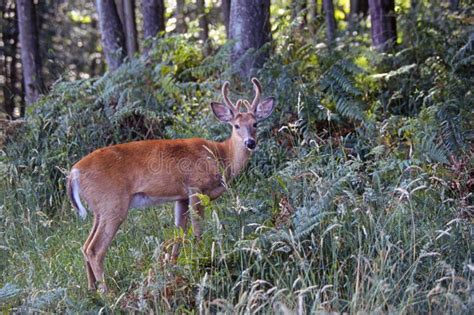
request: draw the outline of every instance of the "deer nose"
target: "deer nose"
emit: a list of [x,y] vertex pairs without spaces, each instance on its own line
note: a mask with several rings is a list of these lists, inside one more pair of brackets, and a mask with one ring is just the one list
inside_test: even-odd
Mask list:
[[246,139],[244,143],[247,148],[252,150],[255,149],[256,145],[256,143],[254,139]]

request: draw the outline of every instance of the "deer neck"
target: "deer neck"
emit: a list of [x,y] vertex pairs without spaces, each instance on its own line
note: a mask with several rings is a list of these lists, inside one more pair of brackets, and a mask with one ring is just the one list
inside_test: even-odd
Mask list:
[[247,164],[250,157],[251,152],[245,148],[242,144],[240,139],[233,132],[230,138],[221,143],[223,159],[227,173],[231,179],[237,176],[244,169]]

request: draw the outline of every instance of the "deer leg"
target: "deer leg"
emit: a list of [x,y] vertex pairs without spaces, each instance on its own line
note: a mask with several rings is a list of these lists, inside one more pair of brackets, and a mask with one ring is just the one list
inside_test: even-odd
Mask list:
[[[187,225],[188,205],[189,201],[187,200],[179,200],[181,201],[177,201],[176,200],[174,212],[175,210],[175,225],[178,229],[182,229],[184,233],[186,233]],[[176,261],[178,256],[179,256],[180,246],[181,248],[181,242],[176,242],[173,246],[171,259],[173,260],[171,261]]]
[[[103,292],[107,292],[107,287],[105,283],[103,263],[107,250],[111,243],[118,229],[126,216],[124,215],[115,215],[106,218],[102,218],[93,237],[85,251],[86,256],[93,273],[95,279],[99,284],[99,290]],[[126,214],[127,210],[122,211]]]
[[89,235],[81,249],[84,257],[87,276],[88,282],[88,289],[92,290],[96,289],[95,284],[96,280],[86,254],[86,249],[87,249],[97,230],[99,223],[100,219],[100,215],[96,214],[98,215],[94,215],[93,226],[89,234]]
[[201,204],[201,202],[197,194],[192,194],[194,195],[190,196],[189,203],[190,209],[193,211],[190,211],[190,215],[193,228],[193,233],[195,237],[196,240],[199,241],[201,237],[201,223],[203,219],[204,215],[204,210]]

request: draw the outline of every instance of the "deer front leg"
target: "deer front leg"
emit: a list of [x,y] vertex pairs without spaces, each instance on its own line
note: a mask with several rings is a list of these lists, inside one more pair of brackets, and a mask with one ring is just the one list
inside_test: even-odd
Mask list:
[[190,205],[190,215],[193,228],[193,231],[196,241],[200,241],[202,231],[201,230],[201,225],[204,215],[204,210],[200,200],[197,194],[193,194],[190,198],[189,207]]
[[[179,229],[181,228],[183,231],[183,233],[186,233],[188,216],[188,207],[189,201],[190,200],[186,199],[184,200],[176,201],[175,206],[174,213],[175,211],[175,226]],[[172,253],[171,257],[172,261],[176,261],[179,255],[180,248],[181,246],[181,242],[176,242],[173,246]]]

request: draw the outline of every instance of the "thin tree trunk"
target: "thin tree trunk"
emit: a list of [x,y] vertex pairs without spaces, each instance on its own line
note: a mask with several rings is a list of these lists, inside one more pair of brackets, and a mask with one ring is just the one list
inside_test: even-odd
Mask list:
[[391,49],[396,42],[397,35],[396,28],[396,18],[394,12],[394,0],[369,0],[369,8],[371,20],[371,24],[372,44],[377,50],[384,51]]
[[251,73],[252,69],[263,65],[268,56],[268,52],[262,52],[261,49],[263,45],[271,40],[270,25],[270,0],[234,0],[231,2],[230,25],[230,39],[235,40],[231,56],[231,60],[238,68],[239,72],[242,77],[248,77]]
[[222,0],[221,5],[222,16],[226,32],[227,39],[229,36],[229,22],[230,16],[231,0]]
[[165,11],[164,0],[142,0],[142,4],[141,7],[143,18],[144,38],[146,39],[157,36],[161,32],[165,32],[165,22],[164,15]]
[[187,29],[187,27],[185,19],[185,1],[183,0],[177,0],[176,3],[176,30],[177,32],[182,34],[186,33]]
[[211,49],[209,41],[209,33],[208,20],[205,5],[205,0],[197,0],[197,6],[199,18],[199,25],[200,29],[199,33],[199,37],[203,44],[204,50],[204,55],[207,55],[206,56],[210,54]]
[[17,12],[19,32],[19,36],[21,48],[21,57],[22,61],[23,75],[26,97],[26,103],[31,104],[38,100],[40,94],[43,90],[43,85],[41,73],[41,60],[39,52],[37,25],[36,26],[37,20],[35,6],[32,0],[17,0]]
[[334,13],[334,7],[333,0],[323,0],[323,7],[325,15],[327,33],[327,37],[329,44],[330,44],[334,41],[336,28],[336,23]]
[[129,58],[132,58],[138,50],[137,35],[136,25],[135,12],[135,0],[123,0],[124,16],[124,25],[126,40],[127,54]]
[[106,60],[110,70],[116,70],[122,63],[125,56],[125,41],[122,24],[121,24],[117,9],[113,0],[96,0],[97,9],[99,18],[99,23],[103,48]]
[[0,10],[2,13],[4,21],[4,27],[2,31],[3,49],[3,66],[2,68],[5,82],[2,89],[4,100],[3,109],[6,114],[12,118],[14,113],[15,105],[15,96],[17,93],[16,85],[18,80],[16,67],[17,61],[18,26],[16,20],[16,16],[15,1],[3,1]]
[[356,23],[360,22],[361,17],[366,17],[368,14],[368,0],[350,0],[350,7],[349,24],[349,28],[350,30],[356,26]]

